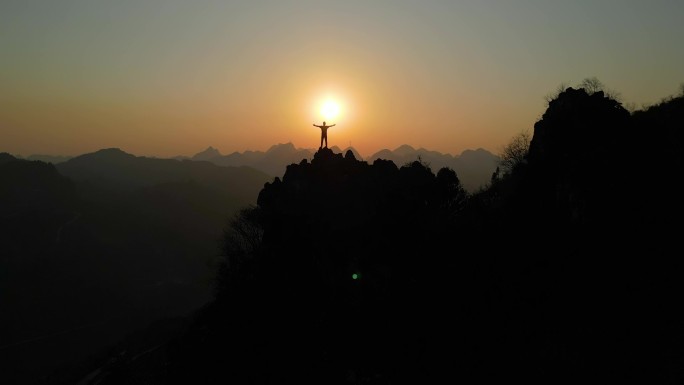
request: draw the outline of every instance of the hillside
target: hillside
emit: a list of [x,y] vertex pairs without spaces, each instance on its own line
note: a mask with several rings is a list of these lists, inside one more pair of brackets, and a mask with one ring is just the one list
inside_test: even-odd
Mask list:
[[[632,115],[602,92],[568,89],[559,94],[536,124],[528,158],[475,194],[465,194],[457,175],[447,169],[435,170],[418,161],[401,166],[382,159],[372,163],[356,160],[351,152],[343,155],[320,149],[311,160],[289,166],[283,178],[266,185],[259,195],[258,205],[235,218],[224,242],[226,256],[216,300],[196,316],[192,325],[166,348],[169,375],[157,377],[168,383],[439,383],[443,382],[496,383],[516,378],[531,383],[578,383],[589,377],[603,383],[632,382],[681,383],[683,342],[678,326],[683,320],[674,306],[683,291],[675,222],[684,212],[678,181],[662,178],[682,166],[684,107],[680,97]],[[647,187],[634,183],[641,178],[655,183]],[[615,167],[618,158],[630,167]]]
[[119,150],[111,149],[80,156],[56,165],[42,162],[17,159],[7,154],[0,155],[0,255],[0,296],[4,312],[12,317],[0,317],[0,336],[3,379],[16,384],[33,383],[58,368],[83,362],[86,358],[118,342],[125,334],[142,327],[157,319],[185,315],[203,305],[211,298],[219,240],[226,221],[241,208],[256,203],[257,192],[272,178],[253,169],[220,167],[207,162],[165,160],[137,157]]

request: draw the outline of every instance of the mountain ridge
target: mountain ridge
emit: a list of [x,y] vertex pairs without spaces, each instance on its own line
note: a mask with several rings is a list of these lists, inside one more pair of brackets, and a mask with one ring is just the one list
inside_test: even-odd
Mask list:
[[[103,148],[96,151],[75,156],[47,155],[30,155],[26,160],[39,160],[55,164],[62,168],[69,169],[69,161],[81,159],[87,155],[89,159],[103,159],[113,163],[115,158],[124,163],[133,162],[135,158],[183,161],[206,162],[225,167],[250,167],[266,174],[271,177],[282,177],[288,165],[300,163],[304,159],[311,161],[317,149],[297,147],[291,142],[272,144],[266,151],[254,150],[234,151],[224,155],[218,148],[211,145],[191,156],[181,155],[165,158],[141,156],[130,154],[118,148]],[[363,156],[352,146],[341,148],[335,145],[330,147],[333,152],[343,154],[351,150],[356,159],[372,162],[377,159],[391,160],[399,166],[418,160],[426,163],[436,170],[447,167],[455,171],[467,191],[474,192],[488,184],[499,163],[499,156],[483,148],[467,149],[456,155],[428,149],[422,147],[416,148],[408,144],[403,144],[393,149],[387,148],[380,149],[369,156]],[[18,159],[22,158],[14,155]]]
[[[415,161],[419,159],[437,170],[446,167],[454,169],[467,190],[473,192],[485,186],[490,180],[492,174],[498,165],[499,157],[483,148],[468,149],[457,155],[430,150],[421,147],[417,149],[408,144],[404,144],[392,150],[384,148],[367,157],[363,157],[356,149],[350,146],[343,149],[337,146],[330,147],[333,153],[344,154],[348,151],[352,151],[356,159],[372,162],[377,159],[391,160],[399,166]],[[266,151],[255,151],[233,152],[227,155],[223,155],[212,146],[188,158],[193,160],[200,159],[224,166],[248,166],[262,171],[272,176],[283,177],[288,164],[298,164],[304,159],[311,161],[316,150],[307,148],[298,148],[291,142],[275,144]]]

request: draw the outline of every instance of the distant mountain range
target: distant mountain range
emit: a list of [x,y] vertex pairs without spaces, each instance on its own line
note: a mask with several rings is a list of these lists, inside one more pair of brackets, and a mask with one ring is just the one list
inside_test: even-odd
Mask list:
[[173,182],[187,182],[191,181],[222,190],[228,190],[235,194],[240,195],[242,201],[251,202],[255,200],[255,195],[270,177],[262,172],[246,166],[228,167],[219,167],[215,164],[204,161],[165,159],[152,158],[132,155],[117,148],[110,148],[78,156],[56,165],[60,173],[78,182],[86,181],[114,185],[118,189],[129,189]]
[[[435,172],[444,167],[452,168],[457,174],[463,186],[470,192],[474,192],[490,182],[492,174],[498,165],[499,160],[498,156],[482,148],[465,150],[460,155],[453,155],[410,146],[405,144],[393,150],[383,149],[367,157],[362,157],[360,153],[352,147],[342,149],[337,146],[332,146],[331,150],[335,153],[345,153],[350,149],[357,160],[364,160],[371,163],[377,159],[392,160],[398,167],[419,159],[430,166]],[[267,151],[253,151],[235,152],[225,155],[215,148],[211,146],[192,156],[176,156],[171,159],[179,161],[207,161],[219,166],[236,167],[247,166],[263,172],[272,177],[284,175],[287,166],[294,163],[299,163],[303,159],[312,160],[316,149],[310,148],[297,148],[293,143],[284,143],[271,146]],[[26,160],[38,160],[57,165],[78,157],[51,155],[36,155],[26,156]],[[153,164],[156,158],[146,158],[149,165],[154,168]],[[154,172],[152,178],[157,178],[158,174]],[[72,168],[68,166],[64,169]]]
[[12,366],[16,357],[31,357],[30,366],[14,366],[9,380],[3,378],[2,383],[35,383],[58,366],[85,359],[88,354],[99,351],[121,339],[125,334],[144,326],[155,319],[183,315],[205,304],[211,297],[216,258],[222,253],[218,245],[227,222],[239,209],[255,203],[259,192],[273,177],[249,167],[223,167],[204,161],[184,161],[139,157],[114,148],[78,156],[57,164],[19,158],[6,153],[0,153],[0,300],[3,313],[12,317],[0,317],[0,372],[4,378],[6,365]]
[[36,160],[43,161],[43,162],[56,164],[68,161],[72,158],[72,156],[50,155],[33,154],[27,157],[26,160]]
[[[463,186],[469,191],[473,192],[488,183],[499,162],[499,157],[484,149],[466,150],[459,155],[444,154],[436,151],[432,151],[422,148],[416,149],[409,145],[403,145],[393,150],[383,149],[364,159],[355,148],[349,147],[342,149],[336,146],[330,148],[335,153],[345,153],[350,149],[357,159],[371,163],[377,159],[391,160],[399,167],[407,163],[419,160],[429,165],[435,172],[444,167],[452,168],[457,174]],[[274,145],[265,152],[257,151],[234,152],[227,155],[221,154],[218,150],[211,146],[191,157],[176,157],[176,159],[186,159],[208,161],[223,166],[249,166],[262,171],[270,175],[282,177],[288,164],[298,163],[303,159],[311,160],[316,150],[296,148],[292,143]]]
[[384,149],[377,152],[366,159],[371,162],[377,159],[391,160],[399,167],[419,159],[426,164],[436,173],[442,168],[446,167],[455,171],[464,188],[472,193],[490,182],[492,174],[496,169],[499,163],[499,157],[486,150],[481,148],[474,150],[465,150],[459,155],[444,154],[436,151],[432,151],[422,148],[416,149],[408,145],[403,145],[393,150]]
[[[435,173],[444,167],[450,168],[456,172],[464,188],[470,192],[474,192],[488,184],[494,171],[498,165],[499,157],[484,149],[466,150],[459,155],[452,155],[420,148],[416,149],[407,144],[391,149],[383,149],[364,159],[354,147],[341,148],[335,145],[329,148],[335,153],[346,153],[349,149],[357,160],[364,160],[371,164],[377,159],[390,160],[400,167],[405,164],[419,159],[430,166]],[[300,162],[304,159],[311,160],[316,152],[315,148],[297,148],[293,143],[282,143],[271,146],[267,151],[253,151],[235,152],[225,155],[215,148],[210,146],[194,155],[190,156],[179,155],[170,159],[181,161],[187,160],[200,161],[207,161],[219,166],[237,167],[248,166],[263,172],[273,177],[277,176],[282,177],[288,165]],[[28,160],[38,160],[57,165],[78,157],[55,155],[45,155],[35,154],[24,158]],[[152,160],[158,158],[146,158]]]

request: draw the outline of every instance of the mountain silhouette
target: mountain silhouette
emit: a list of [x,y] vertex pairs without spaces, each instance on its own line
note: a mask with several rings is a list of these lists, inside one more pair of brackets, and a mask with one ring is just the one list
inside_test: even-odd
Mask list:
[[[457,157],[407,146],[379,152],[375,160],[361,159],[352,149],[324,148],[285,165],[283,177],[265,178],[249,201],[232,200],[227,174],[240,172],[203,161],[154,160],[110,149],[63,163],[74,178],[59,174],[62,166],[22,160],[0,153],[0,189],[3,220],[0,297],[7,313],[22,316],[0,318],[0,340],[11,344],[0,351],[3,373],[18,373],[16,384],[50,359],[58,360],[77,351],[93,351],[92,339],[113,341],[135,323],[129,320],[137,314],[153,319],[172,317],[136,332],[81,365],[62,367],[43,383],[165,383],[334,384],[499,383],[681,383],[684,379],[681,299],[684,289],[679,223],[684,213],[680,175],[684,162],[684,94],[632,113],[602,90],[570,87],[557,93],[535,125],[529,148],[505,173],[493,173],[482,189],[466,190],[459,172],[438,162],[482,162],[492,158],[486,150],[467,150]],[[77,319],[81,325],[112,313],[122,315],[90,335],[65,328]],[[292,144],[274,146],[265,153],[245,152],[234,156],[259,160],[268,153],[281,160],[298,150]],[[195,283],[215,272],[212,301]],[[65,336],[52,347],[42,339],[24,343],[34,336]],[[214,250],[216,236],[221,236],[221,250]],[[197,309],[185,320],[176,316]]]
[[[493,178],[485,188],[467,195],[455,171],[444,167],[435,174],[430,163],[419,161],[398,165],[390,160],[363,161],[322,148],[311,158],[289,166],[283,177],[265,185],[255,206],[242,211],[232,222],[224,243],[226,256],[215,301],[196,317],[193,326],[170,347],[170,382],[305,383],[494,383],[515,379],[536,383],[578,383],[589,377],[603,383],[634,382],[679,383],[682,379],[680,324],[684,319],[673,305],[684,291],[676,222],[684,213],[678,180],[670,177],[682,166],[684,110],[684,96],[630,115],[618,102],[599,91],[568,88],[553,100],[535,128],[528,156],[507,174]],[[397,153],[410,154],[419,151],[403,145]],[[635,182],[641,178],[650,182],[647,187]],[[487,155],[474,150],[465,156]]]
[[332,148],[334,152],[337,152],[342,153],[346,155],[347,151],[351,151],[355,158],[355,159],[359,160],[363,160],[363,158],[359,152],[354,148],[350,146],[347,147],[341,150],[337,151],[335,150],[339,147],[335,146],[333,146]]
[[0,155],[0,164],[12,161],[17,160],[17,158],[10,154],[5,152],[1,152]]
[[405,144],[400,146],[393,151],[394,154],[400,156],[412,156],[416,153],[416,149],[409,145]]
[[57,169],[64,175],[69,177],[78,182],[100,183],[114,190],[130,189],[170,182],[181,182],[193,181],[226,191],[241,198],[246,202],[253,199],[254,192],[261,188],[265,182],[271,179],[268,175],[249,167],[220,167],[210,162],[139,157],[115,148],[110,148],[75,157],[66,162],[57,165]]
[[138,157],[116,149],[106,149],[55,164],[18,159],[6,153],[0,154],[0,299],[4,312],[12,317],[0,317],[0,369],[4,383],[34,383],[57,368],[80,362],[116,343],[129,333],[159,319],[184,315],[202,306],[211,298],[213,277],[216,273],[217,243],[227,218],[246,205],[255,204],[258,193],[272,178],[261,172],[245,167],[234,168],[220,167],[208,162],[182,161]]
[[365,159],[372,162],[376,159],[384,159],[393,161],[396,165],[402,165],[410,163],[420,158],[424,162],[430,165],[436,169],[440,169],[446,167],[453,169],[458,175],[464,187],[470,192],[474,192],[488,184],[491,176],[499,164],[499,157],[482,148],[474,150],[466,150],[456,157],[449,154],[445,154],[435,151],[430,151],[423,148],[415,149],[408,145],[402,145],[394,150],[384,149],[377,152]]
[[[218,300],[209,312],[214,315],[186,337],[186,341],[173,351],[173,379],[179,383],[190,381],[203,382],[221,379],[243,383],[279,376],[286,382],[297,378],[300,383],[338,383],[351,374],[391,382],[400,380],[393,368],[404,366],[406,379],[419,380],[416,362],[411,362],[413,341],[394,337],[420,323],[418,314],[402,313],[422,301],[425,306],[433,300],[422,296],[437,289],[434,285],[423,286],[427,266],[438,261],[441,236],[447,231],[453,215],[462,208],[467,196],[454,171],[444,168],[436,173],[418,161],[398,167],[391,161],[377,160],[371,164],[355,158],[351,150],[343,154],[324,148],[318,150],[312,159],[289,165],[282,179],[277,178],[260,192],[256,208],[243,212],[242,230],[229,238],[225,275],[218,292]],[[237,364],[227,372],[207,364],[208,355]],[[263,229],[262,243],[252,238],[256,228]],[[286,354],[285,349],[295,343],[299,346],[296,353]],[[184,352],[202,352],[191,357]]]
[[216,149],[210,146],[205,150],[192,156],[192,160],[206,161],[210,161],[213,159],[221,156],[220,152]]
[[9,157],[13,159],[23,159],[33,161],[42,161],[47,163],[51,163],[55,164],[67,161],[72,158],[70,156],[52,155],[46,155],[34,154],[29,156],[25,158],[17,157],[7,153],[0,153],[0,162],[4,161],[11,159]]
[[193,156],[192,159],[199,159],[209,161],[217,165],[229,167],[237,167],[246,166],[254,168],[272,176],[282,176],[287,165],[293,163],[297,163],[302,159],[310,159],[313,154],[310,150],[302,149],[298,149],[291,143],[272,145],[267,151],[246,151],[242,153],[236,152],[226,155],[222,155],[211,146],[205,150]]
[[[473,192],[487,184],[492,174],[498,165],[499,157],[483,149],[465,150],[459,156],[454,156],[424,149],[415,149],[409,145],[402,145],[393,151],[386,149],[380,150],[364,160],[371,162],[377,159],[391,160],[398,165],[408,164],[419,159],[430,164],[436,169],[448,167],[456,171],[464,186],[468,191]],[[315,150],[297,148],[291,143],[272,145],[266,152],[256,151],[235,152],[228,155],[223,155],[211,146],[205,150],[194,155],[191,159],[196,160],[206,160],[221,166],[248,166],[262,171],[270,175],[281,177],[289,164],[298,163],[303,159],[312,160]],[[344,154],[350,149],[356,159],[364,159],[361,154],[351,146],[341,150],[337,145],[329,148],[335,153]]]
[[[36,231],[45,231],[49,233],[48,229],[61,220],[68,217],[76,198],[76,192],[73,183],[67,178],[59,174],[54,165],[38,161],[29,161],[16,158],[6,153],[0,153],[0,215],[3,219],[2,224],[2,234],[4,250],[4,257],[8,259],[15,251],[6,249],[12,240],[20,240],[27,242],[21,247],[33,248],[39,240],[55,238],[56,234],[34,237]],[[27,259],[31,253],[25,250]]]
[[32,154],[25,158],[28,160],[36,160],[43,161],[43,162],[56,164],[65,162],[72,158],[72,156],[56,155],[48,155],[36,154]]

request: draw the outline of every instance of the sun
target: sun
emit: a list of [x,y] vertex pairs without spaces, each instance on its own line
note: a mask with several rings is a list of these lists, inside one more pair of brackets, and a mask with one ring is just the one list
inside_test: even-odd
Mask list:
[[327,120],[331,120],[335,118],[339,115],[340,111],[340,105],[336,102],[332,100],[327,100],[321,105],[320,112],[323,117]]

